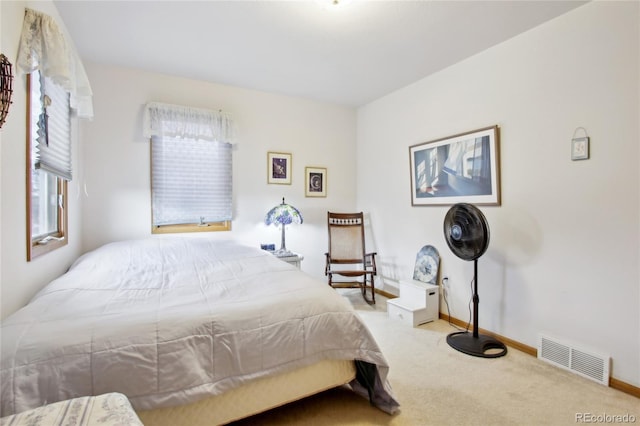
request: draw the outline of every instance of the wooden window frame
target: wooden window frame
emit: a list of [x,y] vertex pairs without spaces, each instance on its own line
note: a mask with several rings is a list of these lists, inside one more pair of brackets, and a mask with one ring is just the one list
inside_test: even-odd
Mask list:
[[152,226],[152,234],[186,233],[193,232],[206,232],[231,231],[231,221],[224,221],[222,222],[206,222],[203,224],[191,224],[169,225]]
[[46,235],[55,238],[48,241],[44,244],[40,242],[42,238],[35,240],[32,234],[32,150],[31,113],[31,82],[32,74],[27,74],[26,83],[27,94],[26,107],[27,120],[26,143],[26,233],[27,261],[31,261],[40,256],[53,251],[68,244],[68,210],[67,206],[68,202],[68,182],[60,177],[56,177],[57,183],[57,195],[63,199],[57,203],[57,232]]

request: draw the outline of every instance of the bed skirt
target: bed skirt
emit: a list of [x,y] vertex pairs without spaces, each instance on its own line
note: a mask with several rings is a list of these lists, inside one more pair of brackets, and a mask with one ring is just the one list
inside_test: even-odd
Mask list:
[[251,416],[265,411],[350,382],[355,378],[356,373],[353,361],[339,360],[325,360],[318,363],[276,376],[272,376],[259,379],[220,395],[207,398],[194,403],[181,406],[144,411],[139,411],[137,414],[145,425],[164,426],[220,425]]

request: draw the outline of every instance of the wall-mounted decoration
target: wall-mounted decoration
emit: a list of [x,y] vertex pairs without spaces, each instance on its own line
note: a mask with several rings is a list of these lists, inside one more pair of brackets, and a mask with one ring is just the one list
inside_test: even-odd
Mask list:
[[[584,128],[578,127],[574,132],[571,144],[571,158],[573,161],[580,160],[584,160],[589,158],[589,138]],[[584,137],[576,137],[576,133],[581,129],[584,133]]]
[[305,167],[305,197],[327,197],[327,169],[320,167]]
[[12,91],[12,82],[13,78],[12,71],[12,65],[4,54],[0,54],[0,129],[6,120],[11,102]]
[[291,184],[292,154],[288,153],[268,152],[268,184]]
[[498,126],[493,126],[410,146],[411,201],[413,206],[434,205],[449,205],[462,202],[487,205],[500,205],[499,134]]

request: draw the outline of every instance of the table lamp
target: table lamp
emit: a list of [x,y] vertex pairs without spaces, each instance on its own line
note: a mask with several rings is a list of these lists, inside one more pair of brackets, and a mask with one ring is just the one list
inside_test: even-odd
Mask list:
[[300,212],[294,207],[285,203],[285,200],[283,196],[282,203],[274,207],[266,214],[265,221],[267,225],[281,225],[281,248],[277,250],[273,254],[279,257],[291,256],[294,254],[288,250],[287,251],[285,240],[285,226],[294,223],[300,224],[303,223],[303,218]]

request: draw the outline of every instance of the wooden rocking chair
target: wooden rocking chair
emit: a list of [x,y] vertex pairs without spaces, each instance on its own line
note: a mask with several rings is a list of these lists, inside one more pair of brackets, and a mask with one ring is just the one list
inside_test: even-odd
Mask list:
[[[363,213],[336,213],[328,212],[329,251],[325,253],[326,257],[325,275],[328,276],[328,284],[334,288],[360,288],[364,299],[369,304],[375,304],[375,292],[374,277],[377,275],[375,257],[377,253],[366,253],[365,247],[364,224]],[[349,281],[334,281],[334,274],[353,279]],[[370,291],[370,297],[366,294]]]

